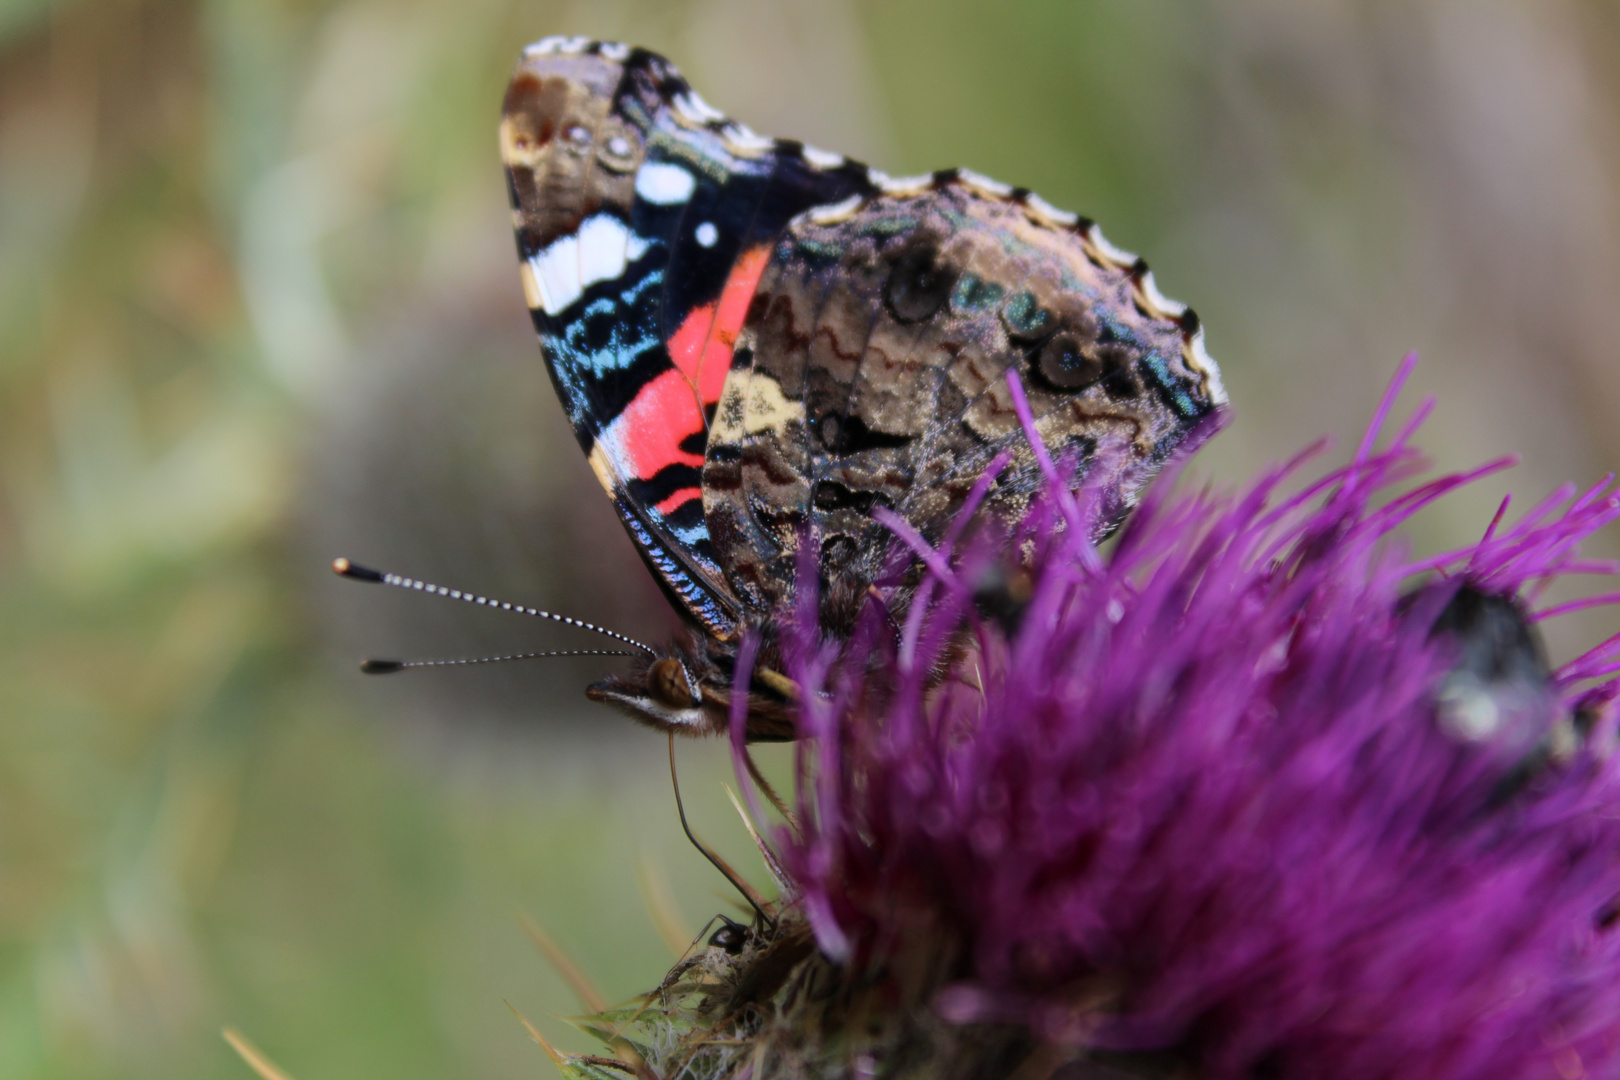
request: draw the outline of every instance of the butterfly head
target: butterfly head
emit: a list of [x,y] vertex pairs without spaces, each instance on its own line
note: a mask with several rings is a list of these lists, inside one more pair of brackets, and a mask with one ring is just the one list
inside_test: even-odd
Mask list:
[[725,684],[716,687],[709,685],[723,678],[707,644],[696,635],[684,634],[666,650],[638,658],[627,677],[611,676],[587,687],[587,698],[610,705],[640,722],[661,731],[700,736],[725,731],[726,710],[719,700]]
[[666,655],[653,660],[644,670],[627,678],[610,677],[588,687],[585,694],[592,700],[611,705],[642,723],[659,730],[691,735],[705,735],[716,731],[715,717],[705,706],[701,685],[686,662],[676,656]]
[[[612,706],[641,723],[660,731],[693,736],[719,735],[729,731],[735,654],[730,643],[689,633],[677,639],[669,650],[640,659],[627,677],[611,676],[586,688],[587,698]],[[747,738],[751,741],[780,741],[794,738],[791,712],[792,698],[796,690],[790,680],[765,667],[756,667],[747,702]]]

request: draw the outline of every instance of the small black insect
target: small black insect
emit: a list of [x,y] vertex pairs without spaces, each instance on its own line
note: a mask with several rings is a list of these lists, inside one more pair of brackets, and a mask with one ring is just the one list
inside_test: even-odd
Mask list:
[[1525,751],[1545,737],[1560,708],[1551,686],[1552,674],[1541,637],[1512,598],[1483,591],[1470,583],[1463,583],[1440,611],[1429,631],[1429,640],[1445,640],[1455,651],[1454,664],[1442,682],[1437,695],[1436,711],[1439,724],[1450,736],[1467,743],[1489,743],[1505,749]]
[[1446,642],[1454,651],[1454,661],[1435,694],[1435,716],[1440,729],[1457,741],[1482,747],[1511,763],[1494,786],[1486,802],[1493,809],[1507,803],[1555,765],[1569,760],[1581,747],[1591,718],[1568,713],[1554,687],[1552,672],[1540,634],[1513,597],[1492,593],[1466,582],[1459,586],[1443,583],[1420,588],[1407,596],[1402,605],[1409,613],[1431,613],[1435,589],[1456,590],[1434,616],[1427,639]]
[[708,939],[708,946],[720,948],[729,955],[736,956],[742,952],[746,944],[749,932],[748,927],[723,915],[719,915],[722,924]]

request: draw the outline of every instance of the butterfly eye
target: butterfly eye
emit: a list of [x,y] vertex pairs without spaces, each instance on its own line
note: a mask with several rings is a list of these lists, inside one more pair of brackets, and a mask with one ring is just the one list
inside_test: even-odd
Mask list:
[[915,323],[932,317],[945,303],[952,293],[958,275],[953,269],[939,261],[939,252],[935,245],[929,243],[913,247],[901,254],[894,262],[884,289],[885,299],[896,319],[903,323]]
[[690,677],[683,665],[674,658],[666,657],[655,662],[649,670],[647,680],[648,693],[661,704],[671,708],[684,709],[701,705],[701,698],[697,693]]

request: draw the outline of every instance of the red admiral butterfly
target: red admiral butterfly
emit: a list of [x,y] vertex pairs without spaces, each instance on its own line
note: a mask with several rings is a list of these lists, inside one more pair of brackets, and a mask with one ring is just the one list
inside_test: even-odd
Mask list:
[[833,631],[857,609],[881,574],[890,536],[873,512],[884,506],[936,543],[993,458],[1012,455],[985,502],[992,514],[1016,516],[1042,478],[1014,408],[1006,374],[1022,378],[1040,436],[1056,455],[1067,452],[1107,502],[1106,526],[1117,522],[1158,467],[1226,399],[1194,312],[1159,295],[1144,262],[1109,245],[1091,221],[1053,208],[1033,194],[957,169],[901,180],[799,142],[762,137],[705,104],[667,59],[643,49],[580,38],[548,38],[526,49],[507,90],[500,130],[525,294],[558,395],[590,464],[659,583],[696,626],[669,651],[586,691],[660,730],[699,733],[725,731],[739,641],[751,629],[764,636],[747,703],[749,739],[792,739],[795,688],[774,663],[773,615],[792,604],[800,542],[817,544]]

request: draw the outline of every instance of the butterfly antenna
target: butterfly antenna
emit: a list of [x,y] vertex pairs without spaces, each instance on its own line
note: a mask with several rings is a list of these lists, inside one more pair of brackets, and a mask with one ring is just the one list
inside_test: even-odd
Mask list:
[[559,650],[485,657],[397,660],[373,658],[362,661],[360,667],[362,672],[373,675],[390,674],[407,669],[485,664],[553,657],[586,656],[612,656],[629,657],[637,654],[622,650]]
[[679,787],[675,757],[674,734],[669,734],[669,758],[671,775],[679,819],[686,836],[691,843],[727,880],[745,899],[763,924],[774,935],[777,924],[764,910],[754,891],[743,882],[720,856],[709,849],[695,836],[688,824]]
[[645,644],[627,636],[584,621],[519,604],[491,599],[483,596],[365,567],[340,557],[333,561],[332,568],[338,575],[360,581],[379,583],[438,595],[496,609],[528,615],[591,631],[632,646],[650,655],[657,655],[656,650]]

